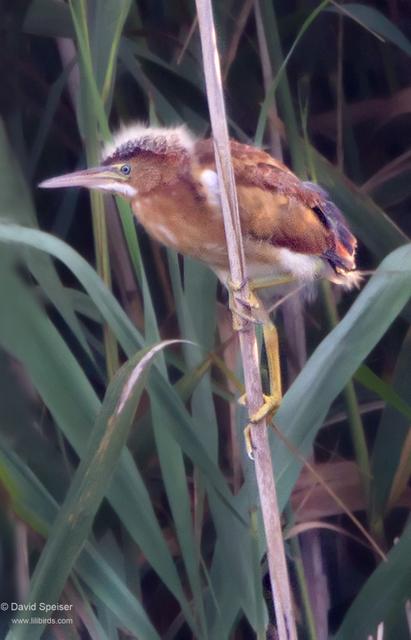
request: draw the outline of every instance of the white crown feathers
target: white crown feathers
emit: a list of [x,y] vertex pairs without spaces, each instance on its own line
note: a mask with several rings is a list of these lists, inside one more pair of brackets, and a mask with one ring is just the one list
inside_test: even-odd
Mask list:
[[126,159],[132,156],[137,150],[148,151],[160,155],[176,152],[185,152],[190,153],[195,143],[195,138],[187,128],[183,125],[174,128],[158,127],[148,127],[143,124],[139,123],[130,125],[123,125],[117,132],[113,134],[112,142],[105,144],[102,150],[102,158],[103,162],[114,160]]

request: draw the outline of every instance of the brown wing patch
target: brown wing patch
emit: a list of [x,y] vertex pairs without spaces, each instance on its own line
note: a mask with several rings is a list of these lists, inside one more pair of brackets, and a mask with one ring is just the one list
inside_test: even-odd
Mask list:
[[[231,141],[231,152],[238,193],[242,228],[244,235],[261,242],[268,241],[273,245],[286,248],[301,253],[320,256],[329,261],[334,269],[355,270],[356,239],[350,231],[343,215],[322,188],[315,184],[303,182],[284,165],[265,152],[251,146]],[[215,169],[214,152],[212,139],[197,141],[195,149],[197,160],[200,166]]]
[[[248,171],[252,171],[255,166],[264,163],[270,166],[293,175],[290,171],[284,164],[273,158],[267,153],[252,146],[240,143],[234,140],[230,140],[230,146],[233,164],[236,176]],[[200,166],[209,167],[215,167],[214,148],[212,139],[207,139],[203,140],[198,140],[195,145],[195,153],[196,159]]]
[[[357,243],[356,239],[350,231],[342,213],[330,199],[326,191],[317,185],[301,181],[282,164],[270,161],[257,163],[246,172],[242,168],[239,172],[239,178],[247,184],[260,187],[261,191],[267,193],[266,219],[264,224],[260,224],[253,234],[257,237],[262,229],[266,233],[271,221],[272,229],[271,239],[272,244],[290,249],[302,253],[321,256],[328,260],[334,269],[352,270],[356,268],[355,258]],[[278,206],[283,202],[282,198],[287,200],[287,205]]]
[[[260,161],[247,164],[239,161],[238,155],[233,161],[239,195],[240,208],[245,210],[242,214],[243,230],[257,240],[267,240],[275,246],[287,248],[296,252],[312,255],[322,255],[332,247],[330,231],[312,208],[321,203],[321,195],[303,187],[303,183],[287,168],[263,152],[258,152],[256,159]],[[253,197],[256,192],[259,197]]]

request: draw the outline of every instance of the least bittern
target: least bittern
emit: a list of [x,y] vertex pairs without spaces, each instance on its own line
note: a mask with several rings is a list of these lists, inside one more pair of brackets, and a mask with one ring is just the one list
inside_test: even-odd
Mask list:
[[[163,244],[206,263],[225,285],[229,282],[229,268],[212,139],[196,140],[186,128],[148,128],[138,125],[123,128],[104,149],[101,166],[46,180],[39,185],[47,188],[80,186],[112,193],[128,200],[137,219],[153,237]],[[356,242],[341,212],[330,200],[327,193],[315,184],[301,181],[284,165],[261,150],[232,140],[231,151],[237,189],[244,247],[249,279],[254,280],[271,278],[272,283],[290,281],[309,283],[319,278],[325,278],[348,289],[357,284],[359,277],[355,262]],[[259,420],[264,414],[277,408],[281,397],[281,385],[277,334],[272,324],[264,336],[270,336],[269,361],[273,396],[252,420]]]

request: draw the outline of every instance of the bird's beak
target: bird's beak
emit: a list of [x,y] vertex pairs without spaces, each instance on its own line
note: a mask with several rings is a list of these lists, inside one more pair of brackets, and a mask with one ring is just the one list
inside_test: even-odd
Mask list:
[[107,190],[115,192],[118,184],[124,182],[124,178],[116,168],[108,166],[101,166],[93,168],[78,171],[48,179],[40,183],[38,187],[45,188],[56,188],[79,187],[85,187],[89,189]]

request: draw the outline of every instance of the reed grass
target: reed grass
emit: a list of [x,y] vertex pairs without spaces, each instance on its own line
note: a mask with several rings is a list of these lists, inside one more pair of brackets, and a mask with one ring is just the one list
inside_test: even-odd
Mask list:
[[[100,143],[120,121],[137,119],[168,124],[184,121],[199,135],[210,131],[194,4],[105,0],[72,0],[69,4],[34,0],[24,12],[11,2],[4,9],[7,28],[2,49],[2,119],[0,125],[0,373],[2,380],[0,411],[1,552],[10,562],[1,568],[3,602],[44,600],[74,603],[72,625],[59,626],[58,637],[204,639],[264,638],[276,625],[268,574],[267,550],[254,467],[243,455],[242,430],[247,419],[242,409],[228,409],[242,383],[225,308],[216,301],[216,277],[198,263],[156,250],[135,223],[126,203],[116,202],[125,242],[114,247],[107,226],[111,204],[94,203],[92,215],[88,198],[37,191],[36,184],[47,176],[67,172],[97,158]],[[328,635],[337,639],[374,637],[384,621],[384,639],[408,637],[404,604],[410,596],[409,455],[410,388],[408,382],[411,255],[409,245],[409,156],[405,150],[409,113],[395,111],[408,87],[407,67],[411,46],[400,14],[383,15],[377,3],[343,5],[320,3],[291,7],[289,3],[260,0],[259,7],[274,81],[265,92],[254,14],[247,3],[213,1],[218,43],[225,71],[224,89],[231,135],[265,144],[263,133],[273,96],[277,102],[279,130],[285,158],[303,178],[313,166],[316,177],[344,212],[360,241],[359,264],[374,273],[362,288],[337,301],[340,320],[330,332],[318,301],[305,308],[309,360],[288,390],[276,418],[277,433],[268,434],[280,512],[302,491],[301,509],[293,514],[298,525],[310,527],[312,510],[329,530],[321,529],[321,550],[329,581]],[[340,476],[341,462],[355,458],[340,394],[354,375],[371,470],[367,497],[353,477]],[[118,438],[110,438],[114,405],[139,352],[146,353],[170,337],[196,342],[168,348],[154,358],[135,416],[136,395]],[[370,529],[385,546],[385,561],[337,533],[336,523],[350,534],[353,524],[347,513],[370,514]],[[138,329],[116,299],[128,260],[127,284],[144,322]],[[13,639],[41,637],[42,626],[12,625],[10,611],[0,618],[1,635]],[[313,480],[302,488],[299,477],[305,458],[314,449]],[[294,595],[299,638],[313,633],[313,623],[298,615],[303,603]],[[330,474],[329,487],[343,503],[325,498],[319,488],[324,466]],[[63,60],[58,52],[62,37],[70,39],[75,59]],[[104,466],[95,461],[101,439],[107,444]],[[343,20],[345,48],[338,47],[338,24]],[[342,67],[345,71],[338,102],[334,91]],[[300,122],[298,98],[303,96],[306,122]],[[345,170],[335,166],[337,139]],[[72,69],[80,71],[80,82],[73,94]],[[383,407],[369,414],[365,409],[377,399]],[[294,576],[293,555],[288,553],[288,568]],[[109,259],[117,250],[124,260]],[[88,512],[80,518],[83,498]],[[9,571],[19,571],[14,585]]]

